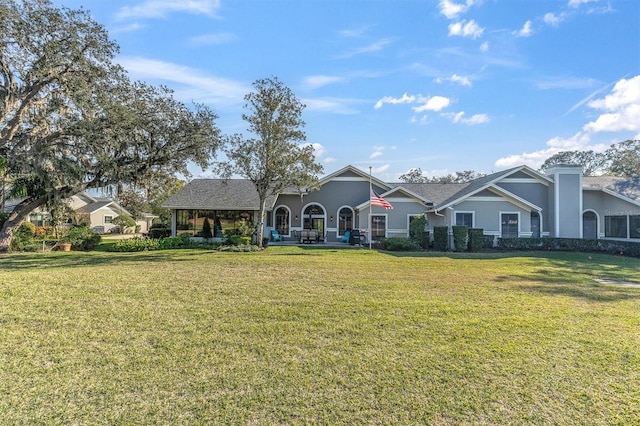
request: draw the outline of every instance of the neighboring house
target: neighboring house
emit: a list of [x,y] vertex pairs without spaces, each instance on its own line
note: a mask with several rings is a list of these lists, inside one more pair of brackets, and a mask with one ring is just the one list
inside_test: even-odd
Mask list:
[[[69,204],[72,210],[88,222],[91,228],[99,233],[108,233],[118,226],[112,223],[113,219],[123,214],[130,215],[126,210],[113,200],[93,197],[85,193],[81,193],[70,197]],[[45,226],[50,224],[50,215],[45,209],[39,208],[30,214],[28,220],[38,226]],[[149,214],[144,214],[142,219],[136,220],[136,224],[140,226],[139,232],[144,233],[148,232],[152,222],[157,216]],[[11,212],[21,200],[19,199],[6,200],[5,211]]]
[[[131,215],[125,209],[116,202],[110,199],[100,198],[96,198],[84,193],[80,193],[70,198],[70,206],[76,213],[87,217],[91,228],[100,233],[108,233],[118,226],[112,223],[115,218],[121,215]],[[152,223],[153,219],[158,217],[151,214],[145,213],[142,218],[136,220],[136,224],[139,228],[139,232],[143,233],[147,233]]]
[[[326,241],[339,241],[347,229],[366,229],[374,239],[382,237],[408,237],[411,218],[421,214],[427,214],[429,231],[435,226],[465,225],[484,229],[484,234],[496,237],[527,237],[608,238],[640,241],[640,182],[639,178],[597,177],[582,177],[581,166],[559,165],[542,174],[526,166],[520,166],[492,174],[464,184],[418,184],[384,182],[352,166],[348,166],[321,179],[319,189],[307,192],[287,191],[267,200],[265,238],[275,228],[285,239],[294,239],[298,230],[316,228]],[[246,221],[256,222],[259,209],[257,194],[253,185],[247,180],[195,179],[162,205],[172,211],[172,235],[187,233],[196,236],[200,235],[205,218],[209,219],[218,236]],[[369,185],[394,207],[390,210],[370,205]]]

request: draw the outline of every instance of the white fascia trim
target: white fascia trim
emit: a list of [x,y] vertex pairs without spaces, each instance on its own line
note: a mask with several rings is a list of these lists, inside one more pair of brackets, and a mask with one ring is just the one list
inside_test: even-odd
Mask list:
[[536,179],[532,177],[531,179],[523,178],[507,178],[500,180],[500,182],[507,183],[529,184],[541,184],[547,186],[549,186],[551,182],[547,180],[543,181]]
[[602,188],[602,192],[620,199],[635,205],[640,206],[640,201],[637,201],[620,194],[614,191],[612,191],[606,188]]

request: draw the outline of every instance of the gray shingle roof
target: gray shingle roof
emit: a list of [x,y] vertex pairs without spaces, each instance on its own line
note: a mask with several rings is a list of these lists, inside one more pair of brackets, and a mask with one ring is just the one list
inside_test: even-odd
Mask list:
[[[181,190],[172,196],[161,205],[166,208],[198,209],[209,210],[260,210],[258,194],[253,183],[248,180],[242,179],[194,179]],[[267,197],[267,208],[271,208],[276,197]]]
[[602,189],[607,189],[635,201],[640,202],[640,177],[626,177],[604,176],[583,176],[583,187]]
[[469,185],[468,183],[454,184],[423,183],[399,183],[394,185],[401,188],[404,188],[424,198],[435,205],[437,205],[448,199]]

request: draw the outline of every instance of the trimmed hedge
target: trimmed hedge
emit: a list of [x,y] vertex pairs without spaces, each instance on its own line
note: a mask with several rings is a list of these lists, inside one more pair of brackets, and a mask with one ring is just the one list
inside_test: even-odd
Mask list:
[[482,228],[469,228],[468,233],[468,250],[471,252],[479,252],[483,247],[483,237],[484,237]]
[[392,237],[380,239],[377,248],[382,250],[393,251],[420,251],[421,248],[419,244],[412,240],[407,238],[399,237]]
[[136,237],[118,240],[111,246],[110,251],[121,252],[131,252],[178,249],[202,249],[224,251],[231,251],[244,252],[259,251],[258,247],[247,242],[250,237],[238,237],[238,244],[223,244],[219,242],[201,241],[193,240],[189,234],[184,234],[174,237],[155,239]]
[[454,251],[460,252],[467,251],[468,245],[468,230],[469,228],[465,225],[453,225],[452,228],[454,247]]
[[448,226],[437,226],[432,229],[434,229],[434,249],[437,251],[446,251],[448,248]]
[[596,252],[635,257],[640,257],[640,242],[620,241],[600,239],[547,238],[546,238],[498,238],[498,243],[497,248],[505,250],[533,250],[556,251],[569,251]]

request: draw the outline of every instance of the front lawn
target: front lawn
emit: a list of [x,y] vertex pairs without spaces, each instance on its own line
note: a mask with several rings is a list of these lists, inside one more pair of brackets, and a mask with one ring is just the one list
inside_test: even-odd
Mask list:
[[577,253],[543,253],[407,256],[364,250],[342,250],[293,247],[271,247],[260,253],[227,253],[190,250],[131,253],[79,252],[0,256],[0,418],[3,424],[495,424],[629,425],[640,419],[640,288],[598,284],[594,278],[640,283],[640,259]]

